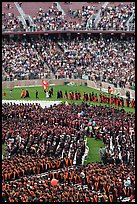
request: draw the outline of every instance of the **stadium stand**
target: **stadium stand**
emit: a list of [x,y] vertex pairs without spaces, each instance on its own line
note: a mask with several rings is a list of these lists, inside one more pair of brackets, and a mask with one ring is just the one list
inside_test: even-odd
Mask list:
[[43,39],[35,39],[23,40],[19,41],[17,40],[9,42],[3,41],[2,53],[3,65],[3,80],[9,78],[11,74],[13,79],[24,79],[39,78],[47,76],[50,72],[56,78],[67,78],[71,79],[82,78],[82,75],[86,75],[91,80],[96,82],[101,80],[112,84],[121,88],[125,88],[126,85],[130,85],[135,84],[135,43],[134,41],[111,38],[112,39],[106,38],[86,37],[78,40],[78,37],[72,38],[71,42],[69,39],[53,40],[43,37]]
[[[66,29],[74,30],[91,30],[95,29],[96,30],[130,30],[134,29],[134,26],[135,18],[132,16],[135,11],[135,6],[134,2],[112,2],[106,4],[106,2],[96,2],[98,3],[92,2],[93,3],[87,2],[72,2],[67,4],[64,2],[37,2],[37,4],[33,4],[33,2],[23,2],[20,7],[19,3],[7,2],[2,3],[3,17],[3,30],[12,30],[16,31],[21,30],[39,31],[52,30],[68,30]],[[12,15],[12,20],[9,15]],[[59,6],[56,5],[59,4]]]

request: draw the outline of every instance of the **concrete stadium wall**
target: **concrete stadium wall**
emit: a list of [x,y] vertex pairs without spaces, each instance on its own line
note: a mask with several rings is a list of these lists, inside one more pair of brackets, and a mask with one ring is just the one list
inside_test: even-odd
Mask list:
[[[28,86],[42,86],[42,79],[36,79],[32,80],[21,80],[7,81],[3,81],[2,84],[2,88],[13,88],[19,86],[19,87]],[[64,85],[65,82],[73,82],[77,84],[78,85],[80,85],[82,83],[83,86],[84,84],[86,81],[87,80],[78,79],[72,80],[74,79],[51,79],[49,80],[47,79],[49,83],[49,84]]]
[[[77,84],[78,85],[87,85],[87,86],[98,90],[100,89],[99,84],[100,83],[95,83],[94,81],[81,79],[49,79],[49,80],[47,79],[50,85],[51,84],[60,85],[64,85],[65,82],[73,82]],[[36,79],[32,80],[21,80],[7,81],[3,81],[2,84],[2,88],[11,88],[13,89],[14,87],[37,86],[42,86],[42,79]],[[114,85],[104,82],[102,84],[102,89],[104,89],[106,93],[107,91],[108,86],[110,86],[115,90],[120,93],[120,96],[125,97],[126,95],[126,91],[129,91],[130,93],[131,98],[135,98],[135,91],[127,88],[122,89],[120,88],[114,88]]]

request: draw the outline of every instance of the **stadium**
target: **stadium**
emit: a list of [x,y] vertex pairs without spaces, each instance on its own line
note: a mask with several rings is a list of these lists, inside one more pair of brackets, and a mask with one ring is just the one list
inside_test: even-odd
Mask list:
[[2,202],[135,202],[135,2],[2,2]]

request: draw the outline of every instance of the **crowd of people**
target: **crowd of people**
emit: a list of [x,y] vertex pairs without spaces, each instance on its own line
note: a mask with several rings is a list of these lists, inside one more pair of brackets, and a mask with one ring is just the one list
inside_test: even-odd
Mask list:
[[129,26],[129,30],[132,30],[130,31],[135,30],[135,15],[134,12],[130,20]]
[[90,101],[91,102],[96,102],[105,103],[111,105],[115,105],[115,106],[123,108],[124,107],[130,107],[135,108],[135,101],[134,99],[130,99],[128,96],[124,102],[124,98],[120,97],[118,96],[120,95],[116,95],[114,96],[110,94],[108,95],[100,93],[99,96],[96,92],[96,95],[94,92],[90,93],[84,92],[83,96],[79,91],[73,91],[67,92],[66,90],[63,94],[62,90],[58,90],[57,95],[57,99],[62,98],[69,99],[73,101],[74,99],[74,101],[81,100],[81,99],[86,102]]
[[60,12],[57,8],[56,5],[53,5],[51,9],[50,7],[48,12],[43,11],[45,10],[41,8],[39,8],[38,12],[38,16],[33,16],[33,20],[35,24],[35,30],[39,31],[50,30],[84,30],[88,29],[87,24],[87,22],[92,15],[97,12],[96,7],[94,6],[82,6],[82,8],[75,11],[74,11],[70,8],[66,14],[64,15],[61,10]]
[[[103,2],[96,2],[97,4],[93,6],[92,4],[87,6],[82,6],[82,8],[80,9],[74,10],[72,5],[72,9],[69,9],[68,12],[71,16],[72,19],[81,19],[83,25],[82,29],[93,30],[130,30],[130,31],[135,29],[135,28],[129,20],[131,16],[134,15],[135,11],[135,2],[128,3],[124,4],[124,2],[119,2],[121,3],[115,2],[109,2],[105,9],[103,4],[98,8],[96,8],[96,5]],[[95,23],[95,18],[96,18],[98,14],[99,14],[99,20],[98,23]],[[133,17],[133,24],[135,23],[135,19]],[[129,29],[127,23],[129,21]],[[81,29],[80,25],[79,27],[79,31]],[[99,12],[99,10],[101,10],[100,15]],[[116,5],[114,4],[117,3]]]
[[[49,172],[46,174],[39,176],[25,176],[20,179],[13,181],[3,183],[2,188],[2,197],[3,201],[7,201],[12,202],[14,201],[19,202],[29,202],[27,201],[36,202],[38,201],[43,202],[119,202],[126,197],[130,197],[131,202],[135,197],[135,170],[133,167],[129,167],[125,164],[121,164],[117,166],[113,165],[106,165],[99,163],[92,163],[84,166],[73,166],[70,168],[66,168],[54,171]],[[54,177],[58,180],[58,184],[55,186],[51,186],[51,181]],[[85,176],[83,179],[81,176],[81,171]],[[128,180],[128,186],[126,183]]]
[[[114,40],[102,38],[100,39],[96,39],[89,37],[86,40],[84,39],[79,40],[75,38],[74,40],[69,41],[65,41],[61,40],[60,44],[59,44],[64,51],[67,59],[68,59],[70,64],[69,67],[71,72],[71,76],[72,74],[74,75],[71,70],[75,69],[76,67],[76,71],[75,75],[79,73],[82,73],[83,75],[87,75],[93,80],[98,80],[101,78],[103,81],[115,84],[115,83],[120,85],[121,87],[125,87],[125,85],[128,81],[131,84],[135,82],[133,82],[135,74],[134,76],[133,66],[134,68],[134,55],[135,51],[134,48],[134,43],[129,43],[125,40],[119,40],[121,39]],[[130,49],[131,47],[130,51],[126,49],[129,45]],[[60,69],[61,72],[64,69]]]
[[42,73],[43,75],[45,68],[41,59],[39,59],[38,53],[35,49],[35,48],[34,44],[26,41],[24,42],[22,41],[20,42],[16,41],[11,41],[10,43],[6,43],[5,45],[5,40],[3,43],[2,54],[3,73],[6,78],[19,79],[31,79],[32,77],[34,78],[40,74]]
[[2,30],[11,31],[24,31],[26,30],[24,25],[23,25],[22,21],[20,21],[15,15],[14,17],[14,13],[9,13],[7,14],[3,13],[2,16]]
[[33,16],[32,18],[34,22],[35,26],[35,30],[37,31],[54,30],[63,30],[63,26],[65,31],[65,24],[66,26],[67,22],[65,22],[64,16],[61,11],[59,11],[54,5],[53,8],[49,8],[49,11],[47,12],[44,11],[44,9],[40,8],[39,7],[38,14],[37,16]]
[[[94,29],[99,30],[128,30],[127,22],[135,11],[135,6],[134,2],[133,2],[126,4],[120,2],[117,6],[116,4],[116,6],[110,3],[109,3],[105,9],[102,4],[102,6],[98,7],[95,5],[102,3],[100,2],[97,3],[93,2],[95,4],[85,5],[81,6],[81,9],[73,9],[73,1],[71,6],[65,14],[60,10],[59,11],[55,2],[51,7],[50,6],[48,11],[45,11],[44,7],[42,8],[38,8],[38,11],[36,15],[32,16],[31,17],[33,21],[33,25],[23,25],[23,23],[16,17],[14,13],[10,13],[10,11],[13,7],[8,3],[6,7],[9,11],[8,15],[4,11],[2,18],[3,30],[20,31],[34,31],[57,30],[90,30]],[[99,23],[98,21],[97,26],[94,21],[98,13],[100,8],[101,10]],[[135,23],[135,18],[134,21]],[[129,23],[130,25],[130,20]]]
[[31,148],[30,153],[30,155],[26,155],[18,154],[18,156],[13,156],[11,161],[11,159],[7,157],[6,160],[4,160],[2,167],[3,176],[2,180],[3,182],[13,180],[18,179],[23,176],[26,176],[40,174],[47,171],[65,167],[72,165],[72,160],[66,157],[57,159],[57,158],[46,157],[42,158],[41,158],[39,153],[38,157],[34,156],[31,156],[31,154],[34,150],[35,152],[35,148]]
[[[68,156],[74,160],[76,148],[78,150],[76,155],[80,155],[80,159],[82,157],[85,149],[84,136],[84,132],[80,129],[82,124],[83,129],[88,122],[90,117],[96,121],[97,125],[104,136],[104,138],[107,138],[108,133],[105,133],[111,130],[111,136],[113,135],[117,136],[121,135],[121,130],[125,140],[118,141],[120,145],[126,142],[132,151],[132,145],[134,149],[134,114],[130,113],[126,113],[122,108],[120,111],[111,107],[93,106],[83,104],[82,106],[73,104],[67,106],[67,111],[65,103],[48,109],[42,109],[39,105],[15,104],[12,105],[8,104],[2,104],[2,117],[3,121],[2,126],[3,130],[2,141],[3,143],[7,142],[7,151],[10,156],[23,153],[27,155],[32,147],[36,150],[31,152],[36,156],[39,154],[44,155],[52,156],[53,152],[55,157],[63,156],[63,153]],[[83,111],[84,115],[81,117],[77,114]],[[128,136],[131,134],[130,128],[133,128],[132,135]],[[123,121],[123,118],[128,118],[128,120]],[[102,117],[105,119],[102,121]],[[111,113],[112,109],[114,111]],[[88,110],[85,108],[88,107]]]
[[117,88],[117,86],[125,88],[125,86],[133,87],[135,84],[135,42],[131,40],[110,38],[87,37],[81,38],[76,37],[70,40],[68,39],[56,40],[56,41],[49,38],[33,39],[24,41],[16,42],[17,41],[9,42],[3,41],[2,54],[3,76],[3,80],[12,75],[12,79],[29,79],[37,77],[49,77],[51,73],[57,78],[63,78],[74,79],[81,78],[81,80],[83,76],[88,76],[89,79],[95,81],[95,82],[100,80],[106,82],[114,84]]
[[[64,98],[72,101],[43,108],[38,103],[28,104],[2,103],[2,142],[6,147],[2,156],[2,202],[112,202],[135,201],[135,113],[124,111],[123,106],[135,108],[135,100],[128,95],[126,101],[122,97],[103,94],[97,95],[98,94],[84,92],[84,96],[79,92],[57,90],[57,99]],[[63,37],[47,36],[42,35],[38,37],[28,36],[27,37],[7,38],[3,37],[2,42],[2,80],[28,79],[41,79],[45,78],[66,79],[86,79],[101,83],[106,82],[112,84],[116,87],[124,88],[127,86],[134,89],[135,83],[135,41],[133,35],[132,37],[109,35],[104,36],[100,35],[94,36],[88,34],[73,37],[68,35]],[[82,6],[81,9],[70,6],[66,14],[59,10],[55,1],[47,11],[42,7],[38,7],[38,11],[36,15],[29,18],[35,23],[27,26],[23,24],[21,20],[14,12],[15,2],[3,3],[2,20],[2,31],[19,31],[72,30],[128,30],[126,29],[134,30],[135,14],[135,3],[133,2],[116,4],[107,2],[106,8],[101,7],[101,2],[97,2],[94,6],[91,1],[88,6]],[[91,162],[85,163],[87,147],[87,137],[97,140],[102,140],[104,144],[99,151],[101,162]],[[44,90],[47,99],[52,97],[53,93],[53,88]],[[20,98],[30,97],[29,91],[22,89]],[[90,105],[88,101],[100,102],[100,105]],[[16,2],[19,7],[23,9],[23,2]],[[98,22],[96,26],[95,19],[98,13]],[[38,90],[36,90],[36,99],[39,99]],[[54,178],[57,182],[54,186],[52,182]],[[108,106],[102,106],[102,102],[110,105]],[[12,99],[12,87],[9,92]],[[82,99],[81,104],[75,102]],[[111,106],[112,105],[120,107],[118,109]],[[68,6],[72,2],[66,2]],[[6,91],[3,92],[6,99]],[[99,3],[100,7],[96,7]],[[99,15],[99,8],[101,11]]]
[[110,5],[104,9],[105,8],[101,8],[100,19],[96,27],[96,29],[101,30],[128,30],[127,22],[135,11],[135,2],[131,2],[130,4],[125,5],[121,2],[120,1],[119,5],[113,7]]
[[17,14],[15,14],[13,6],[14,7],[16,6],[11,2],[7,2],[7,4],[3,3],[4,4],[2,8],[3,12],[2,13],[2,31],[25,31],[26,29],[26,25],[25,27],[21,20],[17,17]]
[[[91,93],[84,92],[83,95],[78,91],[68,91],[70,92],[64,91],[64,93],[61,89],[59,90],[58,90],[56,94],[57,99],[64,99],[62,98],[73,101],[81,100],[85,102],[98,102],[101,104],[107,104],[116,106],[120,108],[126,107],[130,107],[135,108],[135,100],[134,98],[130,98],[130,96],[126,96],[128,97],[124,100],[124,98],[119,96],[119,94],[111,95],[108,91],[109,95],[101,93],[99,94],[93,92]],[[53,95],[53,88],[48,89],[44,90],[46,98],[51,98]],[[23,88],[21,92],[21,98],[30,98],[30,95],[28,89],[26,89],[26,92]],[[36,99],[39,99],[38,94],[39,94],[37,89],[35,93]],[[6,100],[7,93],[4,89],[3,95]],[[11,88],[9,94],[10,98],[12,98],[12,90]]]
[[[2,143],[5,143],[7,147],[2,162],[2,197],[3,201],[49,201],[74,201],[96,202],[106,200],[110,202],[132,196],[134,199],[135,185],[135,113],[127,113],[123,110],[118,110],[112,107],[92,106],[85,103],[79,104],[64,104],[54,105],[49,108],[43,108],[38,104],[18,104],[4,103],[2,106]],[[98,133],[102,139],[105,145],[104,153],[102,150],[102,159],[103,163],[89,163],[83,166],[81,161],[85,151],[85,143],[84,139],[85,135],[89,135],[87,127],[90,120],[91,124],[94,120],[93,131],[89,132],[94,139]],[[50,182],[54,178],[58,180],[58,184],[53,187]],[[77,185],[81,185],[81,189],[76,195]],[[46,173],[47,176],[42,176],[42,173]],[[94,131],[97,126],[98,130]],[[48,188],[48,191],[43,190]],[[80,174],[83,172],[84,176]]]
[[[78,130],[79,124],[77,120],[73,122],[69,119],[68,120],[64,119],[70,110],[61,113],[60,115],[58,109],[54,112],[54,116],[52,116],[52,111],[49,110],[49,113],[45,114],[43,109],[39,107],[35,106],[17,105],[13,105],[13,108],[9,109],[10,107],[5,104],[3,107],[3,119],[4,117],[3,124],[3,142],[8,142],[7,147],[8,147],[7,151],[10,156],[18,153],[19,154],[23,153],[26,154],[30,151],[32,147],[36,150],[32,151],[35,156],[40,155],[60,157],[66,155],[72,159],[72,162],[76,156],[77,160],[77,163],[80,163],[85,150],[85,143],[83,140],[84,136],[82,133],[80,136],[80,130]],[[7,132],[6,130],[8,126],[5,119],[9,116],[5,114],[9,110],[9,115],[13,115],[9,119],[10,124],[9,126],[10,130]],[[42,115],[39,117],[40,111]],[[18,119],[18,124],[16,125],[17,121]],[[76,129],[73,128],[76,126]],[[62,107],[58,107],[59,109]],[[13,127],[17,127],[16,128],[12,128]],[[25,129],[22,127],[26,127]],[[15,136],[18,135],[18,137]],[[28,133],[29,130],[29,135]],[[12,137],[12,142],[11,140]]]
[[66,15],[63,14],[62,11],[59,11],[56,6],[52,6],[52,8],[49,8],[49,12],[45,12],[44,9],[40,8],[39,7],[38,16],[34,16],[33,19],[35,24],[35,28],[34,29],[38,31],[51,30],[92,30],[90,29],[99,30],[128,30],[127,22],[135,11],[135,6],[134,2],[129,3],[131,4],[124,5],[120,3],[119,5],[115,6],[109,6],[104,9],[104,7],[101,7],[100,19],[96,26],[95,22],[95,18],[99,10],[94,6],[90,5],[88,6],[84,6],[83,5],[81,9],[74,10],[73,7],[68,9],[68,11]]

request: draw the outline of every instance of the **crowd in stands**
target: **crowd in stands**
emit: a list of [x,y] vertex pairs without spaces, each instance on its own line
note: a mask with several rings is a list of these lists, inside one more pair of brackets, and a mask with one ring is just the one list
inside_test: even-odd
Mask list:
[[[135,6],[134,2],[132,2],[128,4],[124,4],[124,2],[115,6],[110,4],[105,9],[103,6],[98,8],[97,9],[95,5],[82,6],[81,9],[76,9],[72,7],[68,9],[67,13],[64,15],[62,11],[58,10],[56,4],[54,4],[50,7],[48,11],[47,10],[46,12],[44,8],[38,8],[37,14],[33,16],[31,16],[34,23],[32,25],[28,25],[28,27],[24,26],[21,21],[18,20],[17,16],[14,16],[14,13],[10,13],[10,7],[7,6],[7,10],[8,8],[9,10],[8,16],[4,11],[3,14],[2,22],[3,26],[3,30],[19,31],[17,30],[23,31],[27,30],[34,31],[56,30],[90,30],[94,29],[101,30],[126,30],[129,28],[126,24],[129,19],[131,16],[135,11]],[[99,9],[101,9],[99,24],[95,25],[94,21]],[[135,22],[135,19],[132,20]],[[135,27],[130,28],[131,29]]]
[[[134,83],[135,77],[134,61],[135,51],[135,46],[134,42],[129,42],[125,40],[117,40],[101,38],[102,39],[95,39],[91,37],[90,37],[86,39],[87,40],[83,39],[79,40],[75,38],[74,40],[69,41],[65,41],[61,40],[60,44],[59,44],[65,52],[66,57],[69,61],[70,65],[71,76],[72,75],[72,71],[75,67],[76,69],[76,73],[81,73],[84,75],[89,75],[92,80],[97,79],[95,80],[100,80],[100,75],[103,81],[115,84],[119,83],[120,87],[125,87],[125,85],[128,81],[130,84]],[[64,71],[61,68],[60,71]],[[130,48],[129,50],[127,49]]]
[[[44,109],[38,104],[18,104],[4,103],[2,106],[2,143],[5,143],[7,147],[5,157],[2,161],[2,197],[3,201],[15,201],[19,202],[24,201],[56,201],[75,201],[94,202],[106,200],[111,201],[117,201],[126,197],[130,197],[134,198],[135,186],[135,154],[135,113],[127,113],[123,110],[118,110],[112,107],[92,106],[85,103],[79,104],[64,104],[55,105]],[[102,157],[103,163],[89,163],[83,166],[81,159],[85,151],[85,145],[84,138],[85,134],[95,138],[99,133],[105,144],[104,153],[102,149]],[[93,131],[89,133],[87,127],[90,121],[96,121],[96,126],[93,126]],[[58,182],[57,186],[52,187],[51,182],[52,178],[56,178]],[[36,175],[47,172],[46,176],[41,177]],[[79,187],[74,185],[78,183],[81,187],[77,193],[76,192]],[[97,125],[99,130],[94,129]],[[82,171],[85,176],[81,176]]]
[[2,30],[15,31],[25,31],[25,28],[22,22],[23,21],[20,21],[15,15],[14,17],[14,13],[9,13],[7,14],[3,13],[2,16]]
[[[82,18],[83,12],[82,15],[80,10],[79,12],[80,14],[78,15],[78,13],[78,11],[74,12],[74,18],[73,17],[73,13],[69,21],[67,18],[63,13],[56,8],[56,6],[51,6],[53,7],[49,8],[48,12],[46,12],[40,7],[38,10],[37,15],[32,16],[33,24],[28,26],[27,31],[39,31],[56,30],[85,30],[88,17],[87,19],[86,13],[83,19],[83,16]],[[77,14],[78,16],[78,19],[75,19],[77,16]],[[68,12],[71,14],[71,11]],[[80,19],[80,23],[79,21]]]
[[4,11],[2,13],[2,30],[13,31],[25,31],[25,27],[22,22],[20,19],[19,21],[19,19],[14,12],[13,6],[14,5],[8,2],[3,8]]
[[[96,14],[97,10],[98,11],[95,6],[90,5],[88,6],[82,6],[82,7],[81,11],[80,9],[75,10],[71,9],[68,9],[68,13],[70,14],[72,19],[77,19],[77,23],[78,22],[76,26],[75,25],[75,29],[80,30],[87,30],[87,29],[89,30],[88,24],[90,24],[91,24],[91,22],[89,23],[88,22],[91,17],[95,15],[93,14]],[[91,25],[90,26],[90,27],[95,28],[94,22],[91,27]]]
[[6,75],[7,76],[4,76],[9,78],[11,75],[13,80],[14,79],[18,78],[21,79],[28,78],[26,79],[31,79],[31,77],[35,78],[36,75],[37,77],[40,73],[44,73],[44,68],[43,64],[41,60],[37,54],[37,51],[35,51],[35,45],[32,43],[26,41],[22,42],[16,41],[10,41],[12,42],[8,43],[3,42],[2,55],[3,70]]
[[[64,16],[62,13],[63,12],[58,11],[58,9],[57,8],[53,6],[53,8],[49,8],[49,11],[47,12],[43,12],[45,11],[41,8],[39,8],[38,12],[38,16],[33,16],[33,20],[35,25],[36,25],[35,27],[37,31],[52,30],[62,30],[62,29],[65,30],[65,27],[67,23],[66,21],[65,23]],[[63,28],[64,26],[64,29]]]
[[126,24],[129,19],[135,11],[135,2],[131,2],[130,4],[125,5],[121,2],[120,1],[119,5],[112,7],[111,5],[105,8],[101,8],[100,19],[98,25],[96,27],[97,29],[102,30],[127,30],[127,28],[128,28]]
[[101,11],[99,23],[96,26],[94,21],[99,9],[96,8],[96,6],[90,5],[86,6],[82,6],[82,7],[83,8],[74,10],[73,8],[69,8],[67,13],[68,14],[64,15],[61,10],[60,12],[54,4],[51,8],[50,7],[48,12],[45,12],[43,8],[39,8],[38,15],[33,17],[34,22],[36,31],[53,30],[89,30],[93,29],[102,30],[126,30],[129,28],[126,24],[129,19],[135,10],[135,7],[134,2],[129,3],[131,4],[124,5],[120,3],[119,5],[113,7],[109,6],[107,8],[101,7]]
[[67,78],[72,79],[81,78],[86,75],[90,80],[97,81],[102,80],[102,81],[114,84],[117,88],[117,85],[124,88],[127,85],[131,87],[135,84],[135,43],[136,42],[124,39],[106,38],[100,38],[92,37],[78,38],[76,37],[70,40],[68,39],[57,40],[55,41],[48,38],[34,39],[23,41],[3,42],[2,47],[3,79],[4,77],[5,79],[7,74],[8,78],[11,74],[13,79],[15,78],[19,79],[21,75],[22,79],[26,78],[29,79],[32,77],[48,77],[49,73],[53,73],[56,78]]
[[[88,6],[83,6],[81,10],[79,9],[73,11],[70,7],[70,9],[68,9],[68,13],[65,16],[62,12],[63,11],[59,11],[56,6],[52,6],[47,13],[46,11],[45,13],[44,9],[40,8],[39,9],[37,13],[39,14],[37,16],[33,16],[33,20],[35,25],[35,29],[36,31],[55,30],[85,30],[87,26],[87,22],[90,17],[96,12],[96,10],[95,6],[90,6],[90,5]],[[69,15],[69,18],[66,16],[67,15]]]

